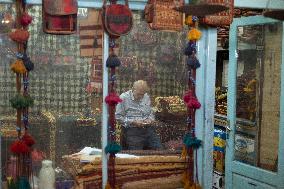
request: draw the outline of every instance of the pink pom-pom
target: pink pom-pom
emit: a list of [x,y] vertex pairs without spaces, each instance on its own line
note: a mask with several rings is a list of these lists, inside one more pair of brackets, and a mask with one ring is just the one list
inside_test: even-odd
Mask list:
[[30,25],[32,21],[32,17],[27,13],[24,13],[21,18],[20,21],[21,25],[25,27],[29,25],[29,23]]
[[107,97],[106,95],[105,102],[110,106],[115,106],[119,103],[122,102],[122,98],[121,100],[118,95],[115,93],[110,93]]
[[29,152],[30,150],[30,149],[24,141],[20,140],[17,140],[13,142],[10,147],[11,152],[15,153],[16,154],[24,154]]
[[188,93],[187,91],[183,98],[185,103],[186,103],[187,107],[193,109],[198,109],[202,106],[201,105],[198,100],[193,94],[192,91],[188,91]]

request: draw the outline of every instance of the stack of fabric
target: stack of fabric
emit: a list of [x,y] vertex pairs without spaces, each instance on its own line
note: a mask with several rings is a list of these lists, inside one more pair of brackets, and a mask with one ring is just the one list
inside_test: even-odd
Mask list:
[[[116,173],[117,183],[120,188],[130,189],[157,188],[163,188],[173,189],[177,188],[182,187],[181,178],[182,180],[182,174],[185,168],[186,163],[185,160],[176,155],[164,155],[138,156],[126,154],[117,154],[116,163]],[[79,153],[74,155],[66,156],[64,158],[66,168],[74,177],[77,183],[75,189],[97,189],[101,188],[101,159],[100,155],[88,155]],[[159,181],[163,180],[163,182]]]

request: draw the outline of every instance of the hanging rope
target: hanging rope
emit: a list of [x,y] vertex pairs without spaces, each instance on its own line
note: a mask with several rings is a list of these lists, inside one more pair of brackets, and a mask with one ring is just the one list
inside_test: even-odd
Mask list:
[[[201,188],[198,182],[197,150],[201,145],[201,140],[197,139],[195,133],[195,113],[197,108],[198,110],[201,106],[196,96],[196,89],[195,91],[196,83],[196,69],[200,67],[200,64],[196,56],[197,51],[196,48],[197,48],[196,41],[200,39],[202,34],[198,29],[198,21],[197,17],[193,16],[188,16],[186,19],[186,23],[190,29],[188,33],[188,43],[184,53],[187,57],[188,75],[188,90],[185,94],[183,99],[187,107],[188,112],[187,125],[187,132],[184,137],[183,141],[184,145],[182,156],[187,160],[187,166],[183,176],[184,189],[197,189]],[[196,158],[194,160],[194,153]]]

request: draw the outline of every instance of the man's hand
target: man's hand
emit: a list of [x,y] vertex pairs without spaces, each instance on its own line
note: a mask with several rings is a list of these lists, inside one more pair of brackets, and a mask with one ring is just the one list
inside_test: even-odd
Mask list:
[[130,124],[133,125],[135,127],[140,127],[149,126],[153,124],[155,122],[152,120],[136,120],[138,121],[134,121]]

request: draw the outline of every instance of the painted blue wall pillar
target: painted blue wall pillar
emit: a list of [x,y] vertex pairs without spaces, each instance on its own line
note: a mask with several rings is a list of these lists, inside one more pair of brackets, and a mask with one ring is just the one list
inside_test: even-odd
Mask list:
[[216,62],[217,46],[217,28],[201,28],[202,33],[202,37],[198,44],[198,51],[197,53],[201,66],[197,71],[196,80],[196,91],[197,97],[201,104],[201,108],[196,113],[196,134],[197,138],[203,141],[202,147],[198,151],[197,156],[198,167],[199,181],[202,185],[204,189],[208,189],[212,188],[213,176],[213,142],[214,120],[215,93]]

